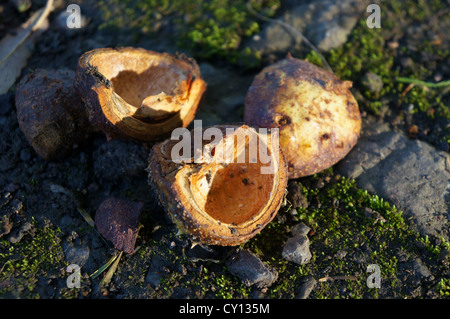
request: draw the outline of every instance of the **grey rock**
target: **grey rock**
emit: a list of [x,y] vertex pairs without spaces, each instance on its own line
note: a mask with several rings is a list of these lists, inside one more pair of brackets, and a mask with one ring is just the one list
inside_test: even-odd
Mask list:
[[14,183],[10,183],[5,186],[4,190],[11,193],[15,193],[20,187],[20,185]]
[[75,245],[72,243],[64,243],[63,247],[64,249],[65,258],[69,265],[70,264],[75,264],[81,267],[85,264],[88,259],[90,255],[90,248],[86,245]]
[[368,72],[363,76],[361,80],[361,84],[367,89],[372,92],[377,94],[381,91],[383,87],[383,83],[382,78],[378,75],[372,72]]
[[338,171],[343,175],[350,178],[355,178],[358,186],[389,201],[402,211],[422,235],[442,236],[449,241],[449,232],[448,215],[450,204],[448,200],[450,189],[450,155],[433,147],[425,142],[417,140],[411,140],[401,133],[390,131],[388,125],[374,125],[367,127],[359,142],[346,158],[337,165]]
[[411,284],[415,287],[417,287],[424,283],[434,280],[434,277],[430,270],[420,258],[413,258],[415,259],[403,261],[399,265],[399,277],[401,281],[407,282]]
[[[325,52],[331,49],[336,48],[345,43],[349,34],[359,19],[364,13],[369,2],[357,0],[319,0],[310,3],[299,5],[285,12],[283,16],[278,19],[279,21],[289,25],[298,32],[302,34],[320,50]],[[260,52],[264,56],[268,56],[272,54],[285,54],[289,51],[293,51],[298,49],[302,46],[302,41],[301,37],[290,29],[277,22],[268,23],[259,34],[255,36],[249,41],[248,46],[254,51]]]
[[311,276],[306,276],[301,279],[295,298],[300,299],[307,299],[312,291],[315,287],[317,283],[317,281]]
[[13,244],[20,242],[24,236],[28,233],[33,229],[33,225],[29,222],[26,222],[23,224],[18,228],[14,230],[13,231],[10,235],[9,237],[9,241]]
[[347,253],[347,252],[343,250],[340,250],[336,252],[335,257],[339,259],[344,259],[346,257]]
[[309,247],[309,240],[306,236],[302,235],[296,235],[296,236],[289,238],[283,248],[282,257],[287,260],[295,263],[300,265],[305,264],[309,262],[312,256]]
[[414,260],[413,265],[413,269],[416,276],[415,276],[417,281],[419,282],[423,280],[432,280],[435,278],[434,277],[428,268],[422,261],[422,260],[418,258]]
[[232,256],[227,260],[226,264],[229,272],[240,279],[245,285],[250,286],[254,285],[258,288],[270,287],[278,278],[278,272],[263,262],[254,254],[248,250],[242,250]]
[[146,276],[146,282],[150,284],[153,288],[156,288],[160,286],[163,276],[160,274],[156,272],[148,272]]
[[303,223],[301,222],[291,227],[290,231],[293,236],[300,235],[304,236],[306,237],[310,231],[312,229]]
[[161,283],[162,280],[166,274],[170,272],[169,267],[168,269],[169,263],[165,258],[161,256],[155,255],[151,257],[150,267],[146,276],[146,282],[150,284],[155,289],[159,287]]

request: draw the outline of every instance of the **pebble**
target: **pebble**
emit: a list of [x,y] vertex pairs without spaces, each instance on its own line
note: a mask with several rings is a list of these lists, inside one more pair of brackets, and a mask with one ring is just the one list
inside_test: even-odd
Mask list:
[[88,259],[90,255],[90,248],[86,245],[82,244],[78,245],[76,245],[72,243],[67,243],[67,242],[63,244],[63,248],[65,256],[66,261],[70,264],[75,264],[81,267],[84,266]]
[[301,222],[291,227],[290,231],[293,236],[299,235],[306,236],[308,235],[311,229],[311,228],[304,224],[304,223]]
[[[363,12],[365,11],[369,1],[365,0],[318,0],[303,4],[295,5],[282,16],[278,20],[291,26],[292,28],[301,33],[310,41],[322,52],[326,52],[341,45],[346,42],[348,36]],[[272,22],[266,24],[260,33],[252,37],[247,44],[252,50],[258,52],[264,57],[270,57],[277,54],[284,55],[289,51],[293,51],[303,45],[302,40],[299,36],[287,31],[285,27],[276,22]]]
[[309,262],[312,256],[309,247],[309,240],[307,236],[301,235],[296,235],[296,236],[289,238],[283,248],[282,255],[283,258],[289,261],[300,265],[305,264]]
[[20,187],[20,185],[14,183],[10,183],[6,185],[4,189],[6,191],[12,193],[16,192]]
[[345,258],[345,257],[347,254],[347,252],[343,250],[340,250],[336,252],[335,257],[339,259],[341,259]]
[[13,231],[9,237],[9,241],[13,244],[15,244],[21,241],[24,236],[32,230],[33,226],[30,222],[25,222],[25,223],[21,225],[18,229],[13,230]]
[[228,270],[232,275],[236,276],[247,286],[255,286],[260,289],[271,286],[278,278],[278,272],[263,262],[254,254],[248,250],[241,250],[229,258],[226,263]]
[[170,262],[163,257],[158,255],[154,255],[151,257],[150,266],[145,280],[148,283],[155,289],[159,287],[164,276],[167,275],[170,271],[168,265],[169,267]]
[[372,72],[368,72],[363,76],[361,80],[361,84],[368,90],[376,94],[380,93],[383,87],[383,83],[382,78],[378,75]]
[[317,282],[311,275],[304,277],[301,279],[299,287],[295,296],[295,298],[300,299],[307,299],[315,287],[317,283]]
[[425,264],[418,258],[416,258],[413,263],[413,268],[416,275],[416,277],[417,283],[424,279],[428,280],[432,280],[435,278],[434,277],[431,272]]

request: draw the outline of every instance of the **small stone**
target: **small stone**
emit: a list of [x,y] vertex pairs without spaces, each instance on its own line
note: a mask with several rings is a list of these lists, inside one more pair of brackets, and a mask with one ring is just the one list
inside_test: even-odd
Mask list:
[[283,248],[282,257],[287,260],[295,263],[300,265],[305,264],[309,262],[312,256],[309,247],[309,240],[306,236],[302,235],[296,235],[296,236],[289,238]]
[[85,264],[89,257],[90,253],[90,248],[86,245],[75,245],[72,243],[65,243],[64,246],[64,252],[66,260],[69,264],[75,264],[81,267]]
[[161,274],[154,272],[149,272],[146,277],[146,282],[150,284],[153,288],[155,288],[159,287],[161,282],[162,278]]
[[33,227],[31,223],[29,222],[25,222],[24,224],[20,226],[21,227],[12,232],[9,238],[9,241],[13,244],[20,242],[25,235],[31,231]]
[[442,140],[440,144],[440,148],[442,151],[449,152],[450,150],[450,146],[448,142],[444,140]]
[[254,285],[258,288],[262,289],[271,285],[278,279],[278,272],[263,262],[254,254],[248,250],[242,250],[231,257],[226,263],[230,273],[239,278],[246,286],[250,286]]
[[312,291],[315,287],[317,282],[312,276],[306,276],[301,279],[299,287],[297,292],[295,296],[295,298],[300,299],[307,299]]
[[294,51],[305,45],[299,35],[289,32],[280,22],[287,24],[300,33],[304,34],[321,52],[326,52],[343,44],[347,41],[348,36],[369,3],[367,0],[317,0],[295,5],[276,21],[266,24],[259,34],[252,37],[246,44],[251,50],[260,53],[263,57],[270,58],[274,55],[285,55],[287,51]]
[[301,235],[306,236],[310,233],[311,228],[307,226],[303,223],[301,222],[291,227],[290,231],[293,236]]
[[297,209],[293,208],[289,210],[289,214],[293,217],[297,215],[298,215],[298,213]]
[[426,278],[432,280],[433,280],[434,277],[430,271],[421,260],[417,258],[414,262],[413,265],[414,270],[415,270],[418,277],[422,278]]
[[363,76],[361,80],[361,84],[368,90],[373,93],[377,94],[381,91],[383,87],[383,83],[382,78],[378,75],[372,72],[368,72]]
[[339,259],[341,259],[345,258],[345,257],[347,254],[347,252],[343,250],[340,250],[336,252],[335,257]]
[[155,255],[151,257],[150,266],[145,280],[148,283],[155,289],[159,287],[164,276],[169,273],[169,262],[164,258],[161,256]]

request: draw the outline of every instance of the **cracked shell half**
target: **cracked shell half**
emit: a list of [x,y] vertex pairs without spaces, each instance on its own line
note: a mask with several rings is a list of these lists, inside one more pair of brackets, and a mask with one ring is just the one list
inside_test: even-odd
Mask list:
[[[195,128],[191,131],[185,130],[183,139],[177,140],[168,139],[153,146],[149,156],[149,184],[153,186],[169,216],[181,232],[190,234],[194,240],[206,244],[228,246],[237,245],[246,241],[262,230],[276,215],[284,199],[287,183],[287,167],[278,143],[278,135],[266,129],[264,133],[245,125],[239,126],[224,126],[220,125],[207,128]],[[194,141],[203,136],[200,143]]]
[[201,77],[200,70],[195,61],[182,55],[173,55],[166,53],[160,53],[139,48],[126,47],[128,48],[105,48],[97,49],[87,52],[80,57],[77,67],[74,86],[86,104],[90,121],[94,127],[104,132],[109,141],[114,138],[138,140],[144,142],[153,142],[169,136],[172,130],[178,127],[186,127],[193,119],[206,88],[206,84]]

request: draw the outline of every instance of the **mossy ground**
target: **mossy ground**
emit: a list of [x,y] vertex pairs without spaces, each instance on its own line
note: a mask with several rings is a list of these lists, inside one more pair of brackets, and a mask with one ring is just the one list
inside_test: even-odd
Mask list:
[[[301,281],[307,274],[319,281],[311,296],[313,298],[404,298],[423,297],[426,292],[429,297],[444,298],[450,293],[447,275],[449,270],[449,256],[441,254],[450,249],[450,245],[442,239],[436,240],[422,237],[410,227],[403,217],[402,212],[379,197],[357,187],[354,180],[343,178],[330,169],[325,172],[295,181],[301,185],[302,192],[309,205],[307,209],[301,208],[297,209],[297,214],[292,214],[289,203],[280,211],[275,220],[265,227],[263,231],[239,248],[251,250],[265,262],[278,271],[280,278],[270,287],[263,290],[263,295],[269,298],[295,298]],[[191,259],[187,254],[189,247],[174,231],[156,241],[153,235],[145,234],[139,239],[145,242],[136,255],[129,258],[123,268],[118,271],[117,282],[128,282],[115,288],[128,289],[149,286],[144,280],[144,274],[137,275],[135,266],[147,262],[155,255],[164,257],[172,267],[164,276],[158,289],[150,289],[152,298],[177,298],[189,295],[198,298],[251,298],[261,291],[246,286],[237,278],[228,273],[223,260],[205,260]],[[310,262],[304,265],[297,265],[282,258],[281,249],[290,235],[289,229],[300,221],[310,227],[310,248],[313,256]],[[435,277],[433,281],[416,287],[410,278],[406,277],[401,268],[418,257],[424,260]],[[381,289],[369,288],[367,284],[367,268],[369,264],[379,265],[381,272]],[[320,281],[321,278],[339,278],[334,281]],[[234,249],[225,249],[226,253],[223,258]],[[375,213],[368,216],[367,209]],[[128,275],[129,280],[122,280]]]
[[[433,88],[401,82],[398,78],[402,77],[436,83],[435,76],[440,81],[448,79],[448,73],[439,67],[450,59],[450,50],[447,43],[442,43],[440,32],[439,23],[432,23],[436,16],[449,22],[450,14],[441,1],[395,1],[381,4],[382,22],[382,28],[368,28],[365,19],[361,19],[351,33],[348,40],[344,45],[325,54],[325,57],[336,75],[343,79],[353,81],[356,97],[363,112],[368,112],[380,118],[385,118],[394,124],[405,124],[407,130],[416,124],[421,133],[420,137],[438,146],[443,142],[448,142],[450,138],[448,127],[450,119],[450,112],[448,94],[448,87]],[[380,92],[375,92],[362,85],[364,75],[370,72],[377,74],[381,79],[383,84]],[[404,35],[405,29],[420,25],[425,25],[424,29],[416,28],[416,40],[412,46]],[[321,65],[321,60],[314,51],[305,56],[312,62]],[[433,131],[432,127],[439,127]]]
[[[294,298],[303,277],[310,275],[320,281],[312,293],[311,298],[402,298],[423,297],[424,291],[432,291],[432,297],[445,298],[450,294],[448,276],[450,257],[441,258],[443,252],[450,250],[450,245],[443,240],[423,238],[406,223],[401,212],[378,196],[369,194],[355,185],[355,181],[335,174],[330,169],[322,173],[295,181],[301,185],[302,194],[309,204],[307,209],[299,208],[294,215],[288,202],[273,221],[260,233],[239,248],[249,249],[278,271],[279,279],[262,293],[268,298]],[[125,291],[124,296],[138,298],[182,298],[189,295],[198,298],[245,298],[254,297],[258,290],[244,285],[239,279],[228,273],[223,259],[194,259],[189,257],[190,244],[188,238],[177,235],[175,228],[150,230],[153,225],[144,216],[138,244],[139,249],[134,255],[123,256],[109,288],[111,294]],[[35,223],[35,234],[24,237],[20,243],[13,245],[5,239],[0,239],[2,271],[0,275],[0,282],[14,282],[15,290],[2,289],[1,294],[6,297],[39,298],[39,293],[34,290],[39,280],[45,280],[52,289],[58,290],[56,296],[60,298],[75,298],[83,294],[89,295],[93,281],[83,274],[82,289],[63,288],[68,274],[64,271],[67,266],[60,242],[60,230],[50,224],[43,226]],[[300,221],[311,228],[309,235],[312,260],[304,265],[296,265],[281,258],[281,248],[290,235],[288,230]],[[400,270],[399,263],[413,260],[420,255],[436,278],[414,295],[410,292],[415,288]],[[170,268],[163,277],[158,288],[150,287],[145,280],[150,259],[156,255],[165,259]],[[369,275],[366,271],[369,264],[378,264],[381,271],[382,289],[367,288],[366,280]],[[225,258],[234,248],[219,248],[224,252],[219,258]],[[321,277],[351,278],[320,282]],[[368,216],[365,212],[367,207],[377,214]]]
[[[249,249],[278,271],[280,277],[272,286],[262,292],[254,288],[247,287],[237,278],[228,273],[223,259],[235,249],[220,249],[219,259],[194,259],[189,257],[190,246],[187,239],[176,234],[176,230],[161,222],[148,217],[152,212],[148,211],[143,215],[142,226],[138,240],[139,250],[133,255],[123,256],[109,288],[111,295],[132,298],[169,298],[191,296],[199,298],[246,298],[263,295],[272,298],[292,298],[296,296],[301,279],[308,274],[318,279],[329,277],[346,276],[351,279],[318,282],[310,298],[448,298],[450,294],[448,243],[438,238],[423,238],[411,228],[399,210],[379,197],[357,187],[354,180],[342,178],[330,169],[314,176],[298,179],[303,195],[310,206],[293,214],[288,205],[281,209],[276,219],[254,238],[240,247]],[[433,82],[441,64],[449,59],[448,48],[438,42],[439,38],[428,38],[421,32],[414,48],[408,45],[408,39],[402,36],[405,28],[412,25],[429,25],[438,13],[440,19],[449,19],[449,12],[443,10],[441,1],[406,1],[382,2],[382,29],[368,29],[363,18],[354,29],[346,44],[325,54],[325,58],[339,77],[354,82],[355,94],[362,110],[379,118],[409,126],[417,124],[421,132],[430,132],[418,136],[438,145],[443,141],[450,142],[448,95],[445,88],[437,89],[415,86],[407,90],[408,84],[397,81],[399,76]],[[245,69],[255,73],[261,66],[261,57],[242,46],[243,40],[259,32],[264,24],[245,10],[246,2],[237,0],[196,2],[153,0],[139,1],[121,1],[105,0],[98,3],[104,17],[103,30],[113,28],[137,30],[122,45],[132,45],[138,38],[150,36],[172,41],[198,59],[228,65],[231,69],[246,65]],[[100,279],[90,280],[87,272],[83,272],[82,289],[67,289],[66,284],[65,261],[59,228],[50,223],[34,222],[34,234],[25,235],[19,243],[11,244],[6,238],[0,238],[0,297],[27,298],[39,298],[43,289],[52,290],[44,295],[65,298],[96,296],[93,288]],[[283,259],[280,252],[289,235],[289,229],[301,221],[313,230],[310,234],[312,259],[307,265],[296,265]],[[160,255],[171,265],[157,289],[145,281],[151,256]],[[434,274],[434,279],[416,286],[405,269],[418,256]],[[251,1],[255,10],[266,16],[276,17],[283,6],[283,1],[256,1]],[[367,288],[366,281],[369,275],[366,271],[369,264],[379,264],[381,271],[382,289]],[[383,89],[376,93],[360,85],[366,72],[373,72],[382,78]],[[30,179],[28,191],[39,195],[38,174]],[[319,64],[318,56],[312,52],[303,57]],[[413,64],[404,67],[400,59],[410,57]],[[76,228],[77,233],[86,234],[91,230],[87,225],[82,229]],[[377,218],[365,213],[368,208],[383,218]],[[448,73],[443,72],[444,80],[448,80]],[[89,174],[93,176],[91,167],[87,167]],[[131,191],[122,195],[132,197]]]
[[35,298],[41,298],[40,294],[35,289],[39,281],[43,281],[47,283],[49,289],[56,288],[58,297],[75,297],[69,290],[65,291],[57,289],[58,286],[55,282],[62,280],[67,264],[60,242],[61,230],[48,223],[39,226],[36,220],[32,219],[33,228],[31,232],[25,235],[23,239],[17,244],[13,244],[4,238],[0,238],[0,282],[5,287],[14,287],[14,289],[0,288],[0,296],[8,298],[20,298],[24,299]]
[[[418,131],[416,135],[436,145],[450,142],[448,87],[432,88],[400,82],[398,76],[435,83],[435,75],[448,81],[448,71],[439,70],[439,66],[450,59],[450,50],[435,19],[447,22],[450,17],[450,13],[442,2],[437,0],[421,1],[402,1],[380,2],[382,28],[367,28],[366,17],[362,17],[351,33],[347,42],[340,47],[325,53],[326,60],[338,77],[354,82],[355,95],[360,105],[361,110],[389,120],[396,124],[404,124],[405,131],[417,125]],[[185,1],[147,0],[149,1],[128,1],[102,0],[100,6],[105,22],[101,25],[101,29],[129,29],[134,36],[129,37],[130,43],[143,36],[167,38],[196,59],[204,59],[215,62],[222,61],[246,70],[257,70],[262,67],[261,55],[245,46],[244,41],[260,31],[264,22],[247,10],[247,3],[251,4],[254,10],[267,17],[274,17],[282,10],[284,3],[279,0],[252,0],[200,1],[187,5]],[[378,92],[373,92],[362,84],[364,76],[371,72],[381,77],[383,88]],[[312,50],[310,53],[297,52],[299,56],[320,65],[320,57]],[[402,59],[409,59],[410,64],[401,63]],[[407,38],[414,38],[413,46]]]
[[[161,0],[138,1],[132,0],[123,1],[109,0],[102,0],[99,4],[105,22],[101,25],[99,29],[121,29],[125,28],[131,30],[133,35],[130,39],[130,43],[143,36],[158,37],[162,36],[178,45],[180,49],[187,50],[192,57],[210,59],[221,59],[236,64],[246,65],[252,61],[257,63],[254,54],[241,45],[244,38],[248,38],[260,31],[260,23],[247,9],[247,1],[237,0],[219,0],[187,2],[182,0],[171,1]],[[280,6],[280,0],[251,0],[250,2],[255,9],[268,16],[273,16]]]

